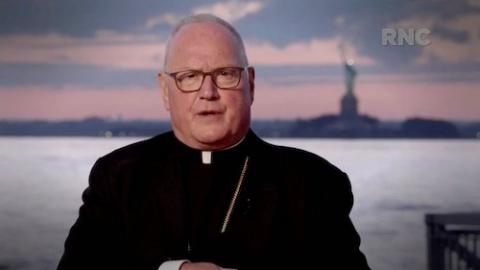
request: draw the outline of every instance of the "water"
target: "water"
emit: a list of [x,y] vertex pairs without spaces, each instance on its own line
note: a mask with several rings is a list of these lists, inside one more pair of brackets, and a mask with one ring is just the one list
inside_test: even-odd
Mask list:
[[[269,142],[302,148],[323,156],[349,174],[355,196],[355,204],[352,214],[352,218],[362,238],[362,249],[367,256],[372,268],[390,270],[411,269],[426,269],[424,213],[437,212],[480,211],[480,161],[480,141],[453,140],[335,140],[313,139],[274,139]],[[0,137],[0,269],[54,269],[63,250],[63,243],[70,227],[77,216],[81,193],[87,184],[88,173],[96,158],[112,150],[141,138],[28,138]]]

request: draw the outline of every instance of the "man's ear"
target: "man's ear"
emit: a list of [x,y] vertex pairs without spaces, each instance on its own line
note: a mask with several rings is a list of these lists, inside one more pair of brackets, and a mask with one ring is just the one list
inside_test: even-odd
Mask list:
[[163,101],[164,106],[167,111],[170,111],[170,106],[168,92],[167,81],[166,81],[167,79],[165,74],[159,73],[158,75],[158,79]]
[[249,89],[251,100],[250,104],[253,104],[254,99],[255,81],[255,71],[254,67],[248,67],[248,75],[249,85]]

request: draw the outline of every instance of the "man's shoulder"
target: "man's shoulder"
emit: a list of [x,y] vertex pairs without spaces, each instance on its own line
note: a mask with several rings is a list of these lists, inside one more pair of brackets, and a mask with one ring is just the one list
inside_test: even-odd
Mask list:
[[169,131],[144,140],[138,141],[116,149],[100,158],[103,162],[110,162],[117,163],[136,161],[146,159],[157,158],[161,158],[168,152],[168,148],[172,145],[173,139],[173,132]]
[[315,153],[302,149],[288,146],[272,144],[272,143],[265,142],[265,149],[263,152],[265,153],[275,160],[275,163],[288,165],[290,167],[301,168],[307,171],[315,170],[316,171],[329,172],[335,174],[344,174],[341,170],[325,158]]
[[323,198],[324,201],[330,201],[334,205],[344,205],[346,211],[349,211],[349,206],[353,203],[353,199],[350,181],[346,173],[345,173],[326,159],[315,153],[305,150],[287,146],[277,145],[266,143],[264,152],[269,154],[263,158],[268,160],[269,168],[274,171],[280,181],[278,182],[286,186],[287,193],[296,198],[299,196],[306,196],[310,198],[310,195]]

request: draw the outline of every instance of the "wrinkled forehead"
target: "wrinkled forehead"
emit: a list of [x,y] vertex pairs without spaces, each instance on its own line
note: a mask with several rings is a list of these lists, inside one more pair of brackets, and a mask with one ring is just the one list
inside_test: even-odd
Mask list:
[[212,22],[197,22],[185,25],[176,32],[170,39],[166,54],[168,58],[166,62],[169,68],[183,68],[184,66],[190,68],[201,68],[212,65],[220,66],[237,65],[245,66],[246,62],[241,45],[241,41],[232,33],[223,26]]

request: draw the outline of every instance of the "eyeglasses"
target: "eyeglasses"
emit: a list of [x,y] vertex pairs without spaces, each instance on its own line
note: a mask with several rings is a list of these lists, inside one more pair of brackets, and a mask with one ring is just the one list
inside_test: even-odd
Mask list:
[[235,89],[238,85],[241,79],[242,71],[249,69],[246,67],[222,67],[209,72],[205,72],[198,70],[189,70],[170,73],[164,72],[175,79],[176,85],[181,91],[188,92],[192,92],[199,91],[201,87],[206,76],[210,75],[215,86],[220,89],[228,90]]

